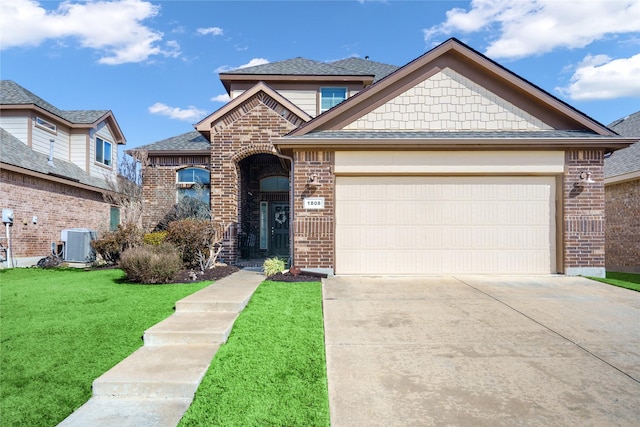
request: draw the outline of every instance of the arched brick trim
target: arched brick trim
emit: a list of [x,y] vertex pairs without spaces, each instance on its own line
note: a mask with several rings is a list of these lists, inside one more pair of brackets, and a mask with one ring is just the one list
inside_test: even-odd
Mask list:
[[257,154],[270,154],[275,155],[277,152],[274,146],[270,144],[261,144],[257,145],[253,145],[244,148],[232,155],[231,159],[236,165],[242,160],[252,155]]

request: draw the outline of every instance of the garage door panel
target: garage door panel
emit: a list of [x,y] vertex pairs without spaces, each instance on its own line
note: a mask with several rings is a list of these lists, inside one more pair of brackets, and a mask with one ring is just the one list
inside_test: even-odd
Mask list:
[[555,234],[554,215],[555,178],[550,177],[338,177],[336,189],[336,273],[341,274],[432,274],[455,273],[550,273],[555,265]]

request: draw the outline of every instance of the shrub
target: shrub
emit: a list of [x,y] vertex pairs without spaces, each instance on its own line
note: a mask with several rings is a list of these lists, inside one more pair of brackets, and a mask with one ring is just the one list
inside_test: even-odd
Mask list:
[[157,231],[153,232],[144,234],[143,239],[143,243],[155,246],[157,246],[164,242],[165,242],[168,233],[165,231]]
[[195,219],[191,218],[171,222],[168,224],[166,241],[175,245],[181,253],[183,262],[187,268],[199,267],[202,272],[213,257],[217,249],[221,248],[221,245],[223,233],[220,227],[213,225],[210,220],[202,219]]
[[129,223],[130,224],[118,225],[116,230],[104,233],[100,238],[91,242],[92,246],[96,251],[104,260],[107,264],[116,264],[120,259],[122,253],[129,248],[134,248],[142,244],[142,234],[140,230],[135,224]]
[[264,273],[267,277],[283,272],[285,269],[285,260],[281,258],[276,257],[274,258],[270,258],[265,260],[263,264],[263,269]]
[[156,246],[152,245],[144,245],[129,249],[123,252],[120,261],[120,266],[125,273],[127,280],[134,282],[152,284],[165,283],[170,282],[181,269],[182,264],[179,252],[172,244],[165,243]]

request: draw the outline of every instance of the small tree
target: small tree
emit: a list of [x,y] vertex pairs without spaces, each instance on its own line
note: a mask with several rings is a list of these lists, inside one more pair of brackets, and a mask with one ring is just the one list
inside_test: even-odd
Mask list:
[[139,225],[142,217],[143,209],[143,204],[141,180],[141,173],[144,168],[149,165],[148,153],[143,150],[134,150],[121,158],[118,168],[118,174],[116,178],[111,178],[107,180],[108,191],[103,194],[104,201],[121,208],[121,224],[134,224]]

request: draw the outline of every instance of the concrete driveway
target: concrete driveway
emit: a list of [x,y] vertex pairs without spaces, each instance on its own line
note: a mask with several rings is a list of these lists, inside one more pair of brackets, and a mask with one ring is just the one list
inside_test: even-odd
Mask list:
[[396,426],[465,425],[471,426],[528,425],[640,426],[640,293],[610,286],[582,278],[557,276],[524,277],[486,276],[461,276],[457,277],[336,277],[324,280],[323,285],[328,380],[332,426]]

